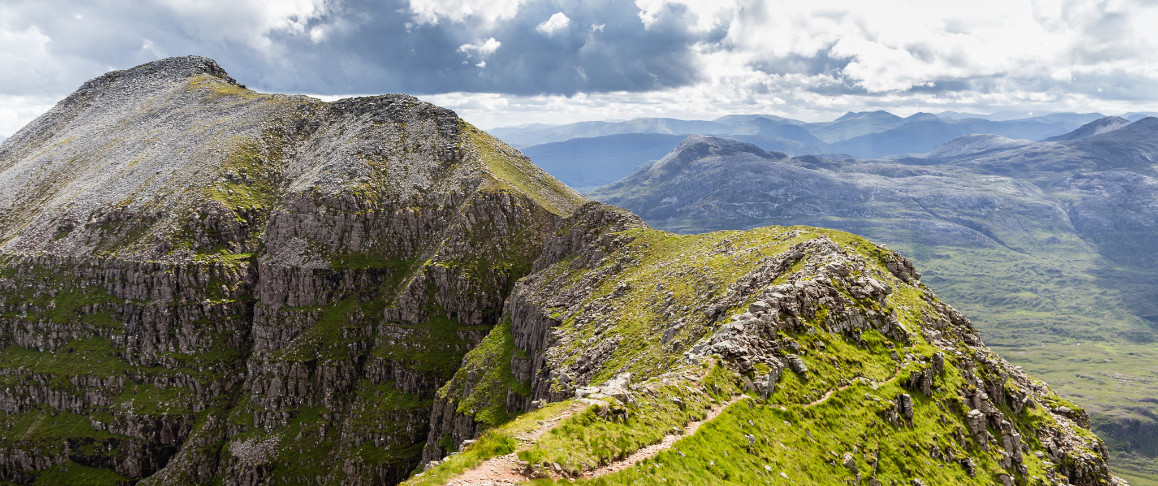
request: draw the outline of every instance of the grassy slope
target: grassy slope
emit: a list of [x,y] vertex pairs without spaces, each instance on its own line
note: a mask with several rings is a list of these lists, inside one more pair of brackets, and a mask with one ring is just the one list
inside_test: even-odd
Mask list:
[[[993,452],[984,452],[971,437],[959,442],[952,438],[966,428],[962,414],[970,408],[962,403],[957,390],[966,384],[951,355],[931,398],[903,387],[910,369],[937,350],[916,333],[910,344],[890,340],[873,331],[862,334],[863,343],[813,327],[810,331],[780,336],[799,343],[812,380],[787,371],[770,399],[754,394],[667,451],[628,469],[590,482],[597,484],[754,484],[787,479],[842,483],[853,475],[842,463],[843,453],[851,453],[865,476],[872,475],[869,460],[877,459],[876,476],[887,484],[921,478],[928,484],[992,484],[1002,472]],[[622,335],[624,343],[593,382],[625,369],[652,380],[637,393],[638,403],[626,406],[628,413],[603,420],[592,410],[572,416],[535,443],[518,445],[514,438],[526,424],[525,416],[486,432],[482,440],[406,484],[439,484],[489,457],[513,452],[536,468],[554,463],[573,473],[607,463],[662,438],[666,431],[702,417],[708,407],[740,392],[746,378],[704,361],[700,367],[663,359],[657,334],[649,328],[648,302],[632,298],[649,290],[620,296],[611,326],[601,332]],[[590,300],[596,300],[625,281],[639,288],[664,276],[678,302],[687,303],[697,294],[682,286],[712,280],[724,283],[741,275],[756,261],[784,250],[793,243],[825,234],[875,260],[882,255],[860,237],[834,231],[796,228],[796,232],[771,227],[745,232],[722,232],[680,237],[652,230],[631,230],[635,239],[623,253],[634,263],[601,285]],[[908,329],[919,328],[921,314],[932,311],[919,289],[903,283],[878,267],[873,273],[897,289],[888,303]],[[911,425],[892,425],[881,415],[901,392],[913,395],[918,413]],[[1022,430],[1031,430],[1054,419],[1036,409],[1028,409],[1018,416],[1005,409]],[[567,319],[559,329],[560,334],[580,333],[573,343],[590,343],[589,328]],[[1047,465],[1031,453],[1024,456],[1032,476],[1043,477]],[[978,474],[971,478],[958,461],[967,455],[974,458]],[[546,271],[582,272],[565,261]],[[745,251],[713,252],[725,242]],[[1027,436],[1031,451],[1042,451],[1042,444]],[[826,400],[810,405],[843,384],[847,386]],[[890,356],[893,350],[915,359],[898,361]],[[583,351],[576,347],[563,353],[572,357]],[[1097,440],[1087,431],[1081,432],[1092,443]],[[687,271],[673,280],[671,271]],[[744,434],[756,437],[750,446]],[[943,454],[931,454],[934,444]]]
[[[974,320],[987,344],[1011,362],[1052,385],[1058,393],[1089,409],[1096,427],[1111,449],[1111,463],[1119,470],[1127,471],[1146,484],[1158,484],[1158,451],[1134,451],[1108,433],[1107,423],[1115,417],[1129,417],[1152,423],[1158,407],[1142,400],[1158,396],[1158,347],[1128,339],[1134,335],[1145,335],[1146,326],[1128,312],[1120,292],[1103,286],[1096,276],[1098,257],[1076,252],[1062,255],[1016,253],[1002,248],[981,249],[941,247],[931,250],[897,245],[924,270],[923,281]],[[1140,410],[1149,410],[1150,418],[1140,414]]]
[[[1152,330],[1130,311],[1129,299],[1135,296],[1125,294],[1130,274],[1118,272],[1117,288],[1108,287],[1102,275],[1106,260],[1087,248],[1067,242],[1047,244],[1049,234],[1030,230],[1019,239],[1010,239],[1021,251],[1003,247],[922,246],[911,243],[920,239],[885,221],[878,222],[892,238],[877,239],[911,258],[922,272],[922,281],[974,321],[987,344],[1013,363],[1051,384],[1057,392],[1088,409],[1103,437],[1108,437],[1106,424],[1112,417],[1139,417],[1139,408],[1158,416],[1158,406],[1142,401],[1158,395],[1158,377],[1153,370],[1158,362],[1158,348],[1147,342]],[[1130,452],[1121,441],[1108,439],[1113,466],[1158,485],[1158,463],[1153,452]],[[671,220],[664,225],[691,232],[706,223],[699,220]],[[1154,422],[1152,418],[1140,417],[1143,422]]]

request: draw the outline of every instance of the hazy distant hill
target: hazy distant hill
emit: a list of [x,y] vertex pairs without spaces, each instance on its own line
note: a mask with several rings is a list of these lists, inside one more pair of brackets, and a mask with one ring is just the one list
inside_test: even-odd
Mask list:
[[604,122],[600,121],[584,122],[562,125],[534,125],[519,127],[505,127],[493,129],[492,133],[501,139],[519,148],[547,143],[564,141],[579,138],[588,138],[633,133],[685,135],[699,133],[715,133],[726,132],[726,126],[709,121],[689,120],[681,120],[666,118],[641,118],[623,122]]
[[1091,137],[1112,131],[1128,125],[1132,122],[1122,117],[1106,117],[1101,119],[1091,122],[1071,132],[1053,137],[1048,138],[1042,141],[1065,141]]
[[[956,139],[933,151],[938,158],[910,158],[891,161],[841,160],[771,154],[752,146],[710,137],[690,137],[663,159],[618,182],[588,193],[592,198],[631,209],[655,227],[683,233],[792,224],[815,225],[853,231],[911,254],[927,271],[924,281],[980,321],[986,341],[1092,410],[1095,423],[1121,461],[1138,471],[1158,474],[1158,412],[1148,400],[1158,395],[1158,384],[1153,380],[1158,322],[1158,260],[1152,256],[1158,253],[1158,118],[1146,118],[1110,131],[1098,130],[1117,122],[1099,119],[1063,137],[1064,141],[1029,143],[989,137]],[[993,147],[992,142],[1009,143],[1010,148]]]
[[604,185],[627,176],[642,162],[661,159],[685,136],[677,135],[642,133],[632,133],[573,139],[561,142],[554,142],[523,148],[522,152],[529,157],[540,167],[570,186],[581,191]]
[[834,143],[854,138],[859,136],[883,132],[897,127],[903,124],[905,119],[884,111],[875,111],[871,112],[849,112],[831,122],[819,123],[814,123],[806,125],[809,130],[827,143]]
[[[679,120],[667,118],[643,118],[620,122],[593,121],[561,125],[532,125],[493,129],[500,138],[520,148],[541,166],[570,185],[584,189],[613,182],[632,172],[642,163],[660,158],[680,140],[689,135],[712,135],[751,143],[765,150],[778,151],[791,155],[812,154],[846,154],[851,157],[868,158],[927,153],[953,139],[967,135],[989,135],[1015,139],[1038,140],[1067,133],[1102,116],[1097,114],[1055,114],[996,120],[953,114],[942,116],[920,113],[904,118],[882,111],[848,113],[831,122],[809,123],[771,115],[730,115],[711,120]],[[666,147],[661,146],[664,140],[671,141]]]
[[1030,140],[1012,139],[998,135],[984,134],[974,134],[961,136],[940,144],[931,151],[922,156],[926,158],[947,158],[1013,148],[1031,144]]
[[1086,120],[1079,123],[1076,119],[1060,119],[1045,117],[998,121],[975,119],[946,120],[928,113],[918,113],[902,120],[890,129],[862,135],[833,143],[834,152],[846,153],[865,158],[882,157],[892,155],[924,153],[953,138],[971,134],[988,134],[1017,139],[1038,140],[1070,131],[1089,121],[1085,116],[1078,118]]

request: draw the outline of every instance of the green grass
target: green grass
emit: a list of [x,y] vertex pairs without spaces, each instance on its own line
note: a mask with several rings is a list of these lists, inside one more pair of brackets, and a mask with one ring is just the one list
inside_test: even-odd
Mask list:
[[609,418],[600,417],[594,408],[589,408],[564,421],[541,438],[534,446],[518,452],[519,458],[545,469],[551,464],[559,464],[563,470],[573,473],[595,468],[626,456],[642,447],[658,442],[675,430],[682,430],[687,423],[703,419],[714,405],[727,400],[739,393],[741,386],[738,377],[722,368],[714,366],[699,383],[676,378],[669,384],[652,386],[648,392],[638,393],[635,404],[619,405],[607,398],[612,407],[623,406],[626,412],[621,419],[616,419],[617,414],[609,413]]
[[101,486],[127,484],[128,478],[108,469],[89,467],[70,461],[64,463],[45,470],[36,475],[36,481],[32,484],[50,486]]
[[35,351],[11,344],[0,353],[0,368],[13,370],[22,369],[28,372],[48,374],[66,377],[87,375],[105,377],[123,374],[134,368],[119,355],[120,351],[107,339],[95,337],[86,339],[72,341],[53,351]]
[[493,177],[496,188],[503,188],[520,193],[534,200],[550,211],[558,215],[569,215],[585,201],[581,195],[537,167],[523,156],[497,139],[462,121],[461,128],[465,140],[477,153],[483,163]]
[[239,208],[259,210],[268,210],[276,200],[280,178],[279,161],[270,159],[280,156],[280,153],[270,154],[260,142],[251,140],[238,140],[233,143],[234,147],[220,168],[223,175],[209,189],[209,196],[230,208]]
[[16,430],[21,431],[20,435],[5,437],[7,441],[40,440],[65,440],[71,438],[78,439],[82,438],[102,440],[117,437],[113,434],[94,428],[89,417],[65,412],[56,412],[48,413],[35,411],[18,414],[10,414],[5,417],[9,430]]
[[[438,393],[439,398],[457,401],[457,412],[473,419],[486,429],[507,422],[510,418],[506,402],[508,392],[513,392],[525,397],[530,394],[530,382],[519,381],[511,373],[511,359],[517,356],[527,359],[526,353],[515,348],[511,331],[511,323],[509,317],[492,329],[483,341],[465,356],[454,378],[441,388]],[[464,395],[467,380],[471,380],[470,393]]]
[[[680,354],[672,349],[697,341],[707,332],[708,318],[703,311],[721,297],[729,284],[748,272],[763,259],[776,256],[794,244],[807,240],[811,237],[781,227],[749,232],[723,232],[689,236],[680,236],[653,230],[629,230],[623,235],[633,239],[619,257],[604,259],[603,266],[623,265],[623,270],[599,282],[587,302],[602,306],[613,313],[613,320],[602,326],[585,325],[570,315],[557,330],[569,337],[565,356],[579,357],[585,348],[599,342],[617,341],[610,357],[592,381],[597,384],[621,372],[631,372],[640,377],[651,377],[671,369]],[[687,322],[665,343],[661,339],[672,320],[664,316],[664,292],[671,292],[672,305],[677,308],[688,307],[688,312],[678,312]],[[555,278],[577,283],[588,269],[575,264]],[[746,251],[730,251],[742,247]]]
[[448,480],[474,467],[490,458],[508,454],[516,450],[518,442],[517,437],[523,436],[539,427],[539,423],[556,416],[575,404],[571,401],[551,403],[540,409],[526,413],[499,428],[486,431],[464,451],[450,456],[435,468],[428,472],[415,475],[401,484],[408,486],[429,486],[443,484]]
[[[557,329],[562,360],[587,353],[602,342],[618,342],[591,382],[595,383],[626,370],[636,373],[634,381],[646,383],[623,408],[626,413],[599,414],[590,408],[565,419],[535,442],[516,446],[518,457],[543,471],[557,467],[571,474],[588,471],[624,457],[703,416],[711,406],[738,394],[748,379],[716,366],[702,381],[679,377],[694,369],[686,363],[650,361],[648,357],[679,351],[659,338],[664,320],[685,319],[685,333],[674,336],[693,342],[710,329],[695,329],[695,316],[702,312],[697,300],[718,301],[725,286],[799,242],[824,234],[851,249],[868,264],[864,272],[894,289],[885,302],[853,298],[835,282],[852,307],[843,310],[818,307],[805,316],[808,325],[780,332],[776,338],[803,359],[809,371],[805,376],[786,369],[769,399],[755,393],[729,407],[721,416],[653,458],[619,472],[587,482],[598,484],[779,484],[787,481],[842,484],[855,478],[842,463],[844,454],[853,454],[865,479],[873,475],[886,484],[907,484],[916,477],[928,484],[992,484],[1005,470],[998,464],[1002,447],[993,443],[987,452],[968,431],[965,417],[970,408],[960,396],[971,386],[961,370],[962,358],[945,349],[946,370],[935,378],[931,396],[915,390],[909,376],[916,371],[929,372],[933,354],[943,349],[926,342],[920,330],[926,319],[939,313],[925,287],[904,282],[883,268],[898,257],[851,234],[797,227],[679,236],[643,229],[622,233],[632,241],[600,264],[606,266],[629,262],[623,270],[600,280],[580,308],[603,315],[603,326],[580,321],[576,307],[546,310],[563,322]],[[1030,484],[1053,473],[1051,467],[1032,453],[1045,451],[1034,430],[1064,427],[1040,407],[1081,408],[1058,396],[1045,395],[1039,407],[1028,407],[1018,415],[1003,404],[997,404],[1022,433]],[[825,330],[832,313],[856,310],[895,314],[902,329],[874,330],[836,334]],[[446,479],[482,460],[473,445],[459,455],[477,459],[443,464],[423,476]],[[568,285],[590,285],[572,274],[589,272],[574,261],[564,261],[562,271],[547,269],[542,278]],[[911,396],[916,414],[911,422],[893,420],[894,401],[903,393]],[[809,254],[787,266],[802,279],[819,264]],[[1000,371],[977,356],[976,371],[985,381],[996,379]],[[1099,447],[1099,441],[1089,430],[1073,429],[1084,442],[1086,454]],[[956,333],[945,338],[973,360],[976,352]],[[960,460],[971,456],[978,474],[971,478]],[[668,291],[678,310],[672,315],[670,303],[657,302]],[[494,436],[510,435],[506,424],[490,430]],[[740,311],[746,301],[724,311],[723,316]],[[768,366],[756,366],[758,374],[766,372]]]
[[126,410],[136,415],[156,416],[161,415],[183,415],[192,413],[194,398],[193,391],[185,388],[173,386],[161,388],[151,384],[128,384],[120,394],[113,399],[119,405],[121,410]]

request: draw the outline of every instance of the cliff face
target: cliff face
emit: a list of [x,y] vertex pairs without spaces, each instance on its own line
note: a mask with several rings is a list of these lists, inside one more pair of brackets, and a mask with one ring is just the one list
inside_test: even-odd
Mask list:
[[581,198],[496,141],[459,120],[453,113],[402,95],[355,99],[326,104],[308,98],[258,94],[239,87],[212,60],[177,57],[94,79],[6,143],[0,153],[0,310],[0,369],[5,385],[0,404],[5,413],[0,478],[23,482],[39,476],[99,468],[124,477],[159,482],[264,482],[293,476],[366,483],[401,481],[418,462],[435,390],[452,375],[462,358],[497,322],[510,287],[529,270],[555,220],[579,204]]
[[[334,101],[248,92],[208,58],[172,58],[97,78],[0,146],[0,424],[0,480],[164,484],[397,483],[425,462],[429,469],[414,482],[439,483],[492,456],[517,452],[526,475],[588,475],[716,409],[723,415],[662,461],[677,468],[627,465],[615,481],[678,481],[708,473],[742,485],[781,476],[880,481],[1110,483],[1102,442],[1088,432],[1085,414],[986,350],[968,321],[931,295],[905,258],[847,233],[798,227],[680,237],[649,229],[630,212],[583,200],[508,147],[459,120],[452,112],[400,95]],[[527,439],[514,429],[538,421],[559,425]]]

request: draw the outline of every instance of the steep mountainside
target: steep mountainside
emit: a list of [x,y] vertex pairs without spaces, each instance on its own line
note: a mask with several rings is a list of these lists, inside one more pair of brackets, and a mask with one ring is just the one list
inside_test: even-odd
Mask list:
[[1158,119],[1144,119],[1117,130],[1064,142],[1047,142],[952,157],[890,161],[831,160],[807,156],[788,158],[730,141],[700,137],[689,138],[665,159],[619,182],[590,193],[593,198],[630,208],[656,227],[684,233],[748,228],[770,224],[802,224],[832,227],[863,234],[909,253],[926,269],[926,282],[977,318],[988,341],[1019,364],[1047,377],[1066,394],[1092,409],[1095,422],[1121,461],[1158,475],[1158,411],[1150,400],[1158,391],[1154,376],[1158,354],[1153,348],[1157,310],[1151,296],[1158,292],[1157,267],[1152,256],[1158,249],[1154,156],[1158,155]]
[[555,220],[581,204],[581,198],[490,137],[463,123],[451,112],[403,95],[353,99],[327,104],[309,98],[258,94],[240,87],[213,62],[202,58],[173,58],[96,78],[7,142],[0,151],[0,325],[3,427],[0,479],[20,482],[98,468],[110,475],[159,483],[276,482],[297,478],[374,483],[402,480],[416,465],[425,442],[434,391],[454,373],[462,357],[498,322],[508,290],[530,268]]
[[[630,212],[585,200],[513,150],[442,109],[400,94],[323,103],[307,97],[259,94],[245,89],[209,59],[183,56],[97,77],[0,147],[0,466],[0,482],[53,484],[392,484],[406,479],[421,484],[546,476],[615,483],[720,482],[743,484],[786,478],[816,482],[1112,485],[1103,442],[1090,432],[1086,413],[986,349],[969,321],[933,296],[909,261],[858,236],[831,230],[776,227],[684,237],[650,229]],[[785,156],[727,144],[699,147],[676,165],[742,152],[761,160]]]

